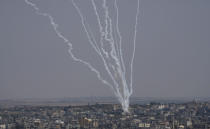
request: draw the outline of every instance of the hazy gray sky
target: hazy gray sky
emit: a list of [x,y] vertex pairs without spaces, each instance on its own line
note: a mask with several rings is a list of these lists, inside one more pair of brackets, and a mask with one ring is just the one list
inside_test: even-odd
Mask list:
[[[141,12],[137,36],[136,54],[134,62],[134,91],[133,96],[144,97],[196,97],[209,96],[210,90],[210,0],[141,0],[140,10]],[[0,0],[0,99],[15,98],[35,98],[68,97],[91,96],[113,96],[113,92],[105,85],[98,80],[95,74],[82,64],[72,60],[68,53],[68,47],[62,40],[57,37],[50,24],[47,18],[35,14],[34,10],[22,0]],[[95,62],[96,57],[89,45],[84,34],[81,30],[81,23],[75,10],[69,0],[49,0],[43,1],[39,0],[37,4],[44,12],[49,12],[55,17],[56,21],[60,26],[60,30],[72,41],[75,48],[74,52],[77,56],[96,64],[95,66],[100,70],[103,66],[99,62]],[[126,62],[129,62],[132,44],[133,28],[136,5],[136,0],[119,0],[119,11],[120,27],[123,38],[123,50]],[[94,15],[90,12],[89,0],[85,1],[77,1],[91,23],[90,26],[96,30],[95,23],[91,19]]]

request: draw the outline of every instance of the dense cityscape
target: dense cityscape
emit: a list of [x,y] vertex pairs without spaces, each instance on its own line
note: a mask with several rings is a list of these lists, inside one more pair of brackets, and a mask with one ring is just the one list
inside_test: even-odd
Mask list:
[[151,102],[147,104],[132,104],[130,108],[130,113],[124,113],[122,110],[120,105],[116,104],[103,104],[95,103],[97,104],[79,105],[75,106],[71,105],[67,106],[41,106],[27,105],[7,107],[0,106],[0,129],[210,129],[210,102],[200,102],[193,101],[185,103],[163,103]]

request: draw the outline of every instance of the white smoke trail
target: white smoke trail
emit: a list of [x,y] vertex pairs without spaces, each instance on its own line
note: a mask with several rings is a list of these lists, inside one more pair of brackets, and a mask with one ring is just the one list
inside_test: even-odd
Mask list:
[[117,14],[116,18],[116,22],[117,34],[119,38],[119,53],[122,66],[124,74],[126,73],[125,64],[123,59],[122,48],[122,38],[121,34],[119,30],[119,11],[117,3],[117,0],[115,0],[114,5],[116,9],[116,14]]
[[[111,68],[113,71],[112,76],[116,77],[114,79],[116,83],[117,79],[118,81],[117,85],[115,82],[115,85],[120,90],[120,96],[122,96],[122,100],[123,100],[121,103],[124,110],[124,111],[128,111],[129,99],[129,90],[127,85],[123,68],[124,64],[124,63],[121,62],[122,57],[117,56],[117,50],[118,52],[120,48],[115,48],[115,44],[117,44],[114,39],[113,36],[112,32],[113,29],[112,20],[109,16],[109,13],[108,8],[106,4],[107,0],[103,0],[103,4],[102,6],[105,13],[104,22],[105,23],[104,27],[102,26],[99,15],[97,11],[96,5],[94,1],[95,0],[92,0],[92,4],[95,12],[100,30],[101,36],[101,44],[102,44],[101,48],[106,57],[110,59],[114,59],[114,64],[108,60],[107,62],[112,65],[111,66],[110,70]],[[109,43],[111,47],[111,51],[110,52],[106,51],[103,47],[104,42],[108,42]],[[119,53],[118,55],[120,55]],[[120,82],[119,80],[120,78]],[[119,87],[120,86],[122,87]]]
[[134,93],[133,92],[133,87],[132,89],[133,83],[133,64],[135,55],[136,47],[136,38],[137,32],[138,20],[139,14],[140,10],[139,12],[140,1],[138,0],[137,9],[135,23],[134,38],[134,43],[132,57],[130,66],[131,70],[130,81],[130,90],[131,88],[130,94]]
[[[124,103],[124,99],[121,94],[118,87],[119,87],[119,85],[114,77],[114,76],[107,64],[110,63],[108,64],[112,64],[106,60],[105,60],[104,56],[100,53],[98,53],[103,61],[104,63],[104,67],[105,65],[106,70],[111,78],[115,85],[114,89],[116,90],[114,92],[115,94],[118,98],[121,103]],[[86,25],[84,24],[85,22],[84,18],[85,19],[81,11],[77,5],[74,1],[75,0],[72,0],[72,2],[78,13],[81,19],[83,27],[84,28],[87,35],[89,38],[89,33],[88,33]],[[115,59],[115,60],[117,64],[118,60],[115,55],[115,50],[113,46],[113,43],[109,43],[112,45],[112,50],[110,55]],[[106,29],[105,35],[108,35],[108,23],[107,21],[106,27],[105,31]],[[103,47],[101,47],[101,50],[108,55],[109,55],[109,53],[105,51]],[[113,42],[112,39],[109,39],[106,37],[105,36],[106,40],[109,40]],[[93,43],[90,44],[93,46]],[[112,67],[114,67],[113,64]],[[115,73],[117,72],[115,71],[114,71]],[[102,33],[104,34],[103,31]]]
[[[88,33],[88,30],[85,24],[85,20],[84,17],[79,8],[74,1],[75,0],[72,0],[73,5],[76,9],[81,19],[82,23],[82,25],[88,38],[90,43],[91,43],[91,45],[95,50],[96,48],[94,44],[97,44],[95,38],[92,36],[90,35],[93,35],[90,29]],[[96,50],[99,55],[103,61],[104,63],[105,68],[113,81],[116,86],[117,84],[117,83],[111,73],[107,65],[107,63],[104,58],[102,54],[101,53],[100,48],[97,50]],[[115,90],[114,89],[115,93],[114,91],[115,95],[116,95],[121,98],[120,94],[118,93],[119,91],[114,87],[113,87]],[[93,39],[93,40],[92,42],[90,37],[94,38]]]
[[103,82],[105,84],[111,87],[112,89],[113,87],[113,86],[101,77],[100,73],[89,63],[76,57],[75,56],[72,51],[73,50],[72,43],[64,36],[62,34],[58,29],[58,24],[55,23],[55,21],[51,15],[47,13],[42,13],[38,7],[37,8],[36,4],[33,3],[28,0],[25,0],[25,3],[31,6],[35,9],[36,13],[36,14],[44,16],[49,18],[50,22],[50,23],[53,27],[54,30],[59,38],[61,38],[64,42],[68,44],[69,48],[69,50],[68,51],[74,61],[77,61],[84,64],[85,65],[89,68],[90,68],[91,71],[95,72],[99,80]]
[[[80,9],[77,5],[74,0],[71,0],[72,3],[79,15],[81,20],[82,27],[86,35],[87,35],[88,41],[93,48],[96,52],[101,58],[104,64],[105,69],[112,80],[114,84],[115,85],[112,85],[101,77],[100,72],[93,67],[90,63],[76,57],[74,55],[72,51],[73,49],[72,43],[58,30],[58,26],[53,18],[50,14],[41,12],[41,10],[33,3],[28,0],[25,0],[26,4],[27,4],[33,7],[38,15],[41,15],[49,18],[51,24],[58,37],[68,44],[69,48],[69,53],[73,59],[75,61],[76,61],[80,62],[89,67],[91,71],[95,72],[99,80],[100,80],[105,84],[112,88],[114,92],[121,104],[123,109],[126,112],[130,112],[128,111],[129,105],[129,98],[133,92],[132,87],[132,82],[133,76],[132,78],[133,70],[133,62],[135,54],[136,38],[138,17],[139,13],[139,0],[138,1],[138,5],[137,9],[135,26],[134,35],[134,46],[130,67],[131,68],[130,85],[128,86],[125,75],[126,71],[122,53],[122,38],[121,34],[119,30],[118,11],[117,0],[114,1],[114,5],[116,12],[117,16],[116,21],[116,25],[112,25],[112,19],[109,15],[109,9],[107,5],[107,0],[103,0],[102,7],[102,11],[103,9],[104,16],[100,17],[97,7],[94,0],[91,0],[94,11],[96,16],[100,34],[100,46],[97,42],[90,28],[88,23],[85,18]],[[114,27],[116,28],[116,32],[118,37],[119,37],[119,42],[114,38],[113,33]],[[111,49],[107,49],[103,46],[108,45]]]

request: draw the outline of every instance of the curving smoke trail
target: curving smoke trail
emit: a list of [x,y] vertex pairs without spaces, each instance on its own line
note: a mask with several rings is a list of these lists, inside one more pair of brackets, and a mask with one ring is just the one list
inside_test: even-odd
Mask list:
[[[95,36],[94,36],[88,23],[85,18],[80,9],[75,2],[75,0],[71,0],[72,3],[78,13],[80,17],[82,26],[90,44],[98,55],[100,56],[103,62],[105,69],[113,82],[114,85],[102,78],[99,71],[94,68],[90,63],[76,57],[75,56],[72,51],[73,49],[72,43],[58,30],[58,25],[55,21],[53,17],[48,13],[44,13],[38,8],[36,4],[33,3],[28,0],[25,0],[25,3],[33,7],[33,8],[36,12],[36,14],[44,16],[50,19],[50,24],[51,24],[58,37],[62,39],[66,43],[68,44],[69,48],[69,53],[74,61],[77,61],[82,63],[88,67],[91,71],[95,72],[99,80],[100,80],[105,84],[112,88],[112,89],[120,102],[124,111],[125,112],[129,112],[129,98],[133,92],[132,88],[133,72],[133,63],[135,54],[136,38],[138,21],[139,9],[139,0],[137,0],[138,2],[135,22],[134,39],[134,46],[131,60],[130,65],[131,72],[130,79],[130,84],[128,85],[125,75],[126,75],[126,70],[123,58],[122,49],[122,38],[121,34],[119,30],[118,15],[118,11],[117,0],[114,0],[114,5],[116,12],[117,16],[116,20],[116,24],[113,25],[112,22],[113,19],[111,18],[109,13],[109,9],[107,5],[107,0],[103,0],[102,4],[102,8],[104,15],[100,15],[98,11],[98,9],[95,3],[95,0],[91,0],[92,5],[96,16],[100,34],[100,44],[96,42]],[[117,37],[119,38],[119,42],[116,38],[113,33],[114,33],[114,29],[116,29]]]
[[61,38],[64,42],[68,44],[69,48],[69,50],[68,51],[74,61],[77,61],[84,64],[85,65],[89,68],[90,68],[91,71],[95,72],[99,80],[100,80],[105,84],[111,87],[111,88],[113,87],[110,83],[103,79],[98,71],[99,70],[97,70],[89,63],[78,58],[74,55],[72,51],[73,49],[72,43],[58,30],[58,24],[56,24],[54,19],[51,15],[46,13],[42,13],[38,7],[36,6],[37,5],[27,0],[25,0],[26,3],[34,8],[37,14],[40,15],[44,16],[49,18],[50,22],[51,26],[52,25],[54,30],[59,38]]

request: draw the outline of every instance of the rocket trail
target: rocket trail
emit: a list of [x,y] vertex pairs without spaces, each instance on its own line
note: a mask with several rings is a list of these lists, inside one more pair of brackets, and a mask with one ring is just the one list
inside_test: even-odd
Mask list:
[[[95,68],[88,62],[76,57],[75,56],[72,51],[73,50],[73,46],[70,40],[67,39],[58,29],[58,25],[50,14],[42,12],[37,6],[37,5],[33,3],[28,0],[25,0],[25,3],[31,6],[35,10],[36,14],[46,17],[50,20],[50,23],[58,37],[62,39],[66,43],[70,46],[68,51],[74,61],[77,61],[87,66],[91,71],[95,72],[99,80],[110,87],[120,102],[124,111],[125,112],[129,112],[129,98],[133,92],[132,88],[133,82],[132,83],[133,77],[133,65],[135,53],[136,42],[137,28],[138,24],[139,8],[139,0],[138,0],[137,10],[135,18],[135,22],[134,37],[133,41],[134,43],[133,51],[130,64],[131,75],[130,76],[130,84],[128,85],[126,78],[126,70],[124,61],[123,57],[122,46],[122,37],[119,28],[119,11],[117,3],[117,0],[114,0],[114,6],[116,13],[116,20],[115,24],[112,24],[114,19],[110,17],[109,7],[107,5],[107,0],[102,0],[101,7],[103,15],[99,13],[98,8],[96,5],[95,0],[91,0],[92,6],[96,17],[100,35],[100,40],[98,44],[96,39],[89,25],[87,20],[84,16],[78,5],[76,4],[75,0],[70,0],[76,10],[80,18],[83,30],[88,38],[88,41],[97,54],[100,56],[106,70],[112,81],[113,85],[109,82],[103,79],[99,71]],[[117,39],[118,36],[119,42]],[[115,35],[114,37],[114,33],[116,33]]]
[[114,5],[116,9],[116,14],[117,14],[116,18],[116,22],[117,34],[119,38],[119,53],[121,62],[123,69],[124,75],[126,71],[125,67],[125,64],[123,59],[122,48],[122,38],[121,34],[119,30],[119,11],[117,3],[117,0],[115,0]]
[[73,51],[72,43],[64,36],[63,35],[58,29],[58,24],[55,23],[55,21],[51,15],[46,13],[42,13],[38,7],[36,6],[37,5],[27,0],[25,0],[26,3],[34,8],[36,12],[36,14],[47,17],[48,19],[49,17],[50,23],[52,26],[58,37],[62,39],[64,42],[68,44],[69,48],[69,50],[68,51],[71,56],[73,60],[84,64],[85,65],[89,68],[90,68],[91,71],[95,72],[99,80],[100,80],[105,84],[111,87],[112,88],[113,86],[101,77],[100,73],[89,63],[78,58],[73,54],[72,49]]
[[[104,23],[102,26],[101,21],[101,20],[97,11],[96,5],[94,1],[95,0],[92,0],[92,4],[95,12],[100,30],[101,36],[101,47],[102,51],[105,55],[106,58],[108,58],[108,60],[105,60],[112,66],[108,68],[112,71],[112,76],[111,74],[112,80],[114,76],[114,80],[116,88],[120,90],[120,95],[118,92],[119,96],[122,96],[122,98],[118,98],[123,101],[121,103],[123,107],[123,109],[127,111],[128,109],[129,94],[129,90],[127,85],[123,68],[124,64],[124,63],[121,62],[122,57],[117,56],[117,52],[120,51],[119,48],[114,47],[119,45],[114,45],[118,43],[114,41],[116,41],[113,37],[113,29],[112,20],[109,16],[109,13],[108,8],[106,5],[107,0],[103,0],[102,8],[103,8],[105,15],[105,17],[103,17]],[[106,42],[107,43],[110,45],[111,49],[111,51],[106,51],[103,47],[103,46]],[[109,61],[112,60],[113,60],[113,62]],[[118,55],[120,55],[119,53]],[[117,85],[116,83],[117,81]]]
[[133,87],[132,89],[133,83],[133,64],[135,55],[136,47],[136,41],[137,29],[138,25],[139,11],[140,13],[139,9],[140,5],[140,1],[138,0],[137,9],[135,23],[134,37],[134,41],[133,46],[134,44],[133,50],[131,62],[130,67],[131,70],[130,83],[131,95],[133,92]]

